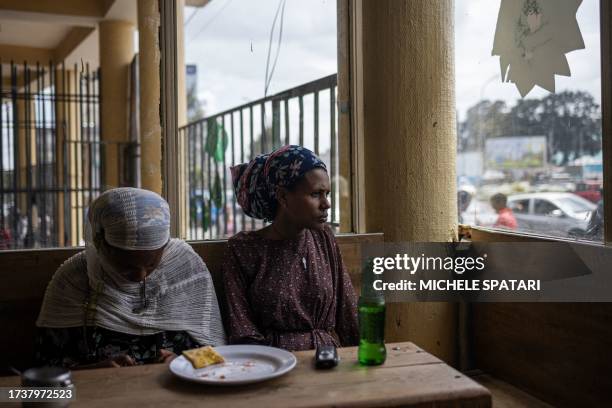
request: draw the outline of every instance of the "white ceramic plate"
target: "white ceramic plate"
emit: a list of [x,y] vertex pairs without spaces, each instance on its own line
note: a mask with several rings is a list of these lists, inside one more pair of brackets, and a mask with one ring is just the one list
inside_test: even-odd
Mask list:
[[294,368],[297,362],[293,354],[284,350],[272,347],[255,345],[230,345],[215,347],[215,350],[224,357],[226,363],[216,364],[200,369],[194,369],[191,363],[182,355],[174,359],[170,364],[169,368],[171,372],[181,378],[191,381],[208,384],[223,385],[235,385],[252,383],[271,379],[285,374]]

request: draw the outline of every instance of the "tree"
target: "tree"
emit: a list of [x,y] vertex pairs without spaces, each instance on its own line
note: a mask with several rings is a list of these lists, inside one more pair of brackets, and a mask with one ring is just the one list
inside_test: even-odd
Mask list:
[[557,165],[563,165],[577,157],[587,154],[593,155],[601,150],[601,109],[590,93],[582,91],[566,91],[556,94],[551,94],[541,99],[520,99],[510,110],[504,101],[491,102],[485,99],[468,109],[465,121],[461,122],[458,127],[458,151],[483,150],[486,139],[504,136],[519,136],[540,135],[547,136],[547,157],[559,157]]
[[576,92],[567,91],[557,94],[551,94],[540,100],[520,100],[510,113],[513,122],[514,134],[533,135],[543,135],[547,136],[548,157],[559,155],[560,159],[556,164],[563,165],[576,158],[585,154],[594,154],[601,150],[601,111],[600,107],[589,93],[581,91]]
[[472,107],[468,109],[465,121],[459,124],[458,139],[458,152],[478,150],[484,150],[485,140],[490,137],[504,136],[508,128],[508,114],[509,110],[505,102],[501,101],[496,101],[482,100]]
[[187,118],[188,124],[202,118],[206,115],[203,107],[203,103],[199,100],[197,96],[196,87],[189,87],[187,94]]

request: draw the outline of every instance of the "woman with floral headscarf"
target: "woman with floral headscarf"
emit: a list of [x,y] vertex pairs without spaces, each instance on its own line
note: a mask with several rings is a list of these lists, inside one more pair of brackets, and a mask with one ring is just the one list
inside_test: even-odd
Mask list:
[[183,350],[203,345],[224,344],[225,337],[211,276],[202,260],[183,240],[169,239],[170,216],[167,202],[154,192],[134,188],[117,188],[105,192],[92,202],[88,211],[85,250],[71,257],[58,269],[47,288],[37,324],[39,329],[37,358],[41,364],[71,367],[119,366],[168,361]]
[[358,332],[355,293],[343,263],[333,232],[325,223],[328,215],[330,184],[325,164],[311,151],[299,146],[285,146],[269,154],[261,155],[250,162],[232,168],[234,187],[239,203],[247,215],[272,223],[258,231],[238,233],[228,241],[229,252],[224,269],[225,290],[227,296],[229,337],[230,343],[250,343],[270,345],[294,351],[314,348],[321,345],[349,346],[358,344]]

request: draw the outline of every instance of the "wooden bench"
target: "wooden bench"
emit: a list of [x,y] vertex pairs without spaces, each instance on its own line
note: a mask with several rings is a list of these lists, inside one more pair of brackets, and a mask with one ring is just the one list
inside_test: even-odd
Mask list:
[[[0,347],[2,351],[0,359],[0,375],[7,373],[2,370],[11,365],[20,369],[32,365],[35,333],[35,324],[47,285],[56,270],[65,260],[82,250],[82,248],[68,248],[66,249],[6,251],[0,252],[0,274],[2,281],[0,288]],[[350,235],[339,235],[337,239],[346,266],[357,291],[360,286],[361,255],[361,245],[370,242],[383,242],[383,234],[352,234]],[[190,243],[194,249],[205,261],[211,273],[222,312],[225,304],[221,273],[221,268],[225,254],[226,240],[217,241],[203,241]]]

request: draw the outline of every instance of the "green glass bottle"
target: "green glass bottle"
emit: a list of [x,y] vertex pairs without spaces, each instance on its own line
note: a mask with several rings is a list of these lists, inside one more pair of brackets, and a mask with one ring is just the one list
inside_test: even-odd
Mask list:
[[386,350],[384,340],[385,312],[385,305],[384,298],[375,299],[369,299],[361,296],[358,305],[360,336],[358,354],[359,363],[363,365],[379,365],[384,363],[386,359]]
[[360,336],[358,352],[358,360],[361,365],[379,365],[384,363],[386,359],[386,350],[384,340],[385,314],[385,302],[383,293],[377,291],[373,289],[374,274],[372,272],[372,263],[368,262],[362,276],[362,289],[358,304],[359,326]]

